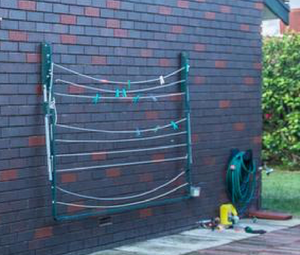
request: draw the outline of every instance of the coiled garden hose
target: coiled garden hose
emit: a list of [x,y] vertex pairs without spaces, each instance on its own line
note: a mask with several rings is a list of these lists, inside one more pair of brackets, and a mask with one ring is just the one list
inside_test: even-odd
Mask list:
[[231,199],[232,203],[235,207],[238,210],[239,214],[243,213],[250,203],[254,196],[256,185],[256,168],[255,163],[251,156],[248,160],[245,152],[237,152],[232,158],[228,166],[226,177],[226,183],[227,189]]

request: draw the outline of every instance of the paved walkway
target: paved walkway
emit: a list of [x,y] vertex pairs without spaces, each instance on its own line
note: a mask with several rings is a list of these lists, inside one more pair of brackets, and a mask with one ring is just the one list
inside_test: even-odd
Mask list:
[[[93,253],[92,255],[181,255],[185,254],[192,255],[210,255],[214,254],[231,255],[235,254],[246,255],[268,255],[272,254],[277,255],[300,255],[300,218],[287,221],[279,221],[259,220],[255,223],[250,220],[242,220],[238,229],[232,230],[213,231],[204,229],[196,229],[179,233],[181,234],[172,235],[123,246],[110,250]],[[263,235],[246,234],[243,229],[246,225],[256,229],[263,229],[270,233]],[[292,249],[285,248],[292,243],[294,245]],[[283,252],[279,251],[279,247],[283,247]]]

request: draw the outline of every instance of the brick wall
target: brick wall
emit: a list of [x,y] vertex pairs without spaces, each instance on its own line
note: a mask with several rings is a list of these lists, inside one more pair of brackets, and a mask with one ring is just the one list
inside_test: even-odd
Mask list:
[[[197,0],[183,1],[179,0],[161,1],[74,0],[36,1],[0,0],[0,62],[0,191],[0,254],[4,255],[82,254],[156,236],[172,233],[191,227],[197,219],[215,216],[218,212],[218,206],[227,200],[224,183],[224,173],[231,148],[254,149],[255,158],[259,160],[261,137],[260,83],[261,79],[261,42],[260,29],[262,5],[262,0]],[[112,224],[103,227],[98,216],[70,222],[55,222],[51,215],[51,190],[47,177],[40,74],[40,44],[43,40],[52,43],[55,62],[87,74],[118,80],[135,80],[156,77],[179,68],[178,54],[183,50],[189,53],[191,66],[189,80],[191,98],[193,145],[193,183],[202,187],[201,198],[175,204],[148,208],[110,215]],[[100,103],[96,106],[88,102],[57,98],[60,122],[89,127],[117,129],[138,127],[144,128],[178,119],[183,116],[183,102],[180,97],[153,103],[125,104]],[[185,164],[172,163],[122,168],[112,168],[103,170],[60,174],[57,182],[64,187],[90,195],[109,196],[139,192],[154,187],[175,175]],[[166,158],[181,154],[183,150],[111,157],[97,152],[125,148],[130,145],[117,146],[110,144],[90,146],[58,146],[59,153],[73,153],[79,151],[95,152],[89,157],[62,160],[58,162],[60,167],[139,160]],[[56,84],[56,90],[74,94],[90,94],[86,90]],[[56,77],[97,86],[89,81],[83,81],[61,70],[55,70]],[[67,138],[72,136],[96,138],[89,134],[65,134],[66,130],[58,130],[58,136]],[[74,207],[60,208],[60,212],[72,214],[81,211]],[[60,199],[73,200],[62,195]],[[146,145],[155,146],[159,144],[154,142]]]

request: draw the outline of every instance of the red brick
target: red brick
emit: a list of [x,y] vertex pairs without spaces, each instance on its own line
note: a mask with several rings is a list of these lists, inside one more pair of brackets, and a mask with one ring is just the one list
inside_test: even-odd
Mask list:
[[60,18],[60,23],[64,24],[68,24],[72,25],[76,24],[76,20],[77,20],[76,16],[72,15],[61,15]]
[[261,144],[262,142],[262,137],[260,136],[257,136],[253,137],[253,143],[256,144]]
[[120,28],[120,21],[116,19],[107,19],[106,22],[106,27],[109,28]]
[[220,11],[223,13],[231,13],[231,7],[229,6],[223,5],[221,6],[220,7]]
[[226,68],[226,63],[227,65],[226,61],[220,60],[216,61],[215,62],[215,67],[218,68]]
[[121,176],[121,170],[118,168],[110,168],[112,169],[107,169],[106,172],[106,177],[109,177],[113,178]]
[[35,11],[36,9],[36,2],[34,1],[19,1],[18,3],[18,7],[19,9],[28,10]]
[[192,134],[192,143],[195,143],[199,141],[199,135],[197,134]]
[[33,137],[29,137],[28,141],[28,145],[32,147],[38,146],[42,146],[45,145],[45,137],[43,136],[31,136]]
[[146,113],[146,119],[153,119],[151,120],[155,119],[158,119],[158,114],[159,116],[158,112],[154,111],[149,111],[147,112]]
[[141,56],[144,57],[152,57],[153,53],[152,50],[148,49],[141,49]]
[[69,93],[74,94],[81,94],[85,92],[85,89],[83,88],[70,85],[68,88]]
[[182,101],[183,97],[180,95],[174,95],[176,96],[172,96],[169,98],[171,102],[172,101],[175,102],[173,101],[177,102]]
[[204,44],[195,44],[194,46],[194,50],[197,51],[205,51],[205,47],[206,48]]
[[0,181],[9,181],[14,180],[18,177],[18,173],[17,170],[12,169],[10,170],[2,170],[0,173]]
[[43,92],[43,88],[41,84],[37,84],[39,85],[36,85],[36,89],[35,90],[36,94],[40,96],[40,94],[41,96]]
[[177,2],[177,6],[181,8],[189,8],[189,2],[187,1],[178,0]]
[[106,65],[107,61],[106,62],[106,57],[104,56],[93,56],[92,59],[92,64],[102,65]]
[[114,29],[114,36],[117,37],[127,37],[127,30],[123,29]]
[[176,26],[172,26],[172,33],[182,33],[183,29],[182,26],[174,25]]
[[51,237],[53,233],[52,232],[52,227],[50,226],[48,227],[40,228],[35,230],[35,234],[34,237],[35,239],[46,238]]
[[99,17],[100,15],[100,10],[99,8],[91,7],[85,7],[85,15],[88,16],[95,17]]
[[229,108],[231,103],[229,100],[222,100],[220,101],[219,102],[219,107],[222,108]]
[[149,217],[153,215],[152,209],[151,208],[147,208],[145,209],[139,210],[139,214],[140,218],[145,218]]
[[255,69],[260,70],[262,69],[262,64],[260,63],[254,63],[253,66]]
[[160,6],[159,9],[159,14],[166,15],[170,15],[172,12],[172,8],[164,6]]
[[248,85],[252,85],[256,82],[255,81],[253,77],[245,77],[244,79],[244,83]]
[[67,183],[76,182],[77,180],[77,174],[75,173],[65,173],[61,175],[61,182],[63,183]]
[[16,31],[9,31],[9,40],[14,41],[26,41],[28,40],[28,36],[26,32]]
[[236,123],[232,126],[235,128],[233,129],[237,131],[241,131],[245,130],[245,123],[241,122],[237,123]]
[[74,35],[61,35],[61,43],[66,44],[76,44],[77,40],[76,36]]
[[41,55],[36,53],[27,53],[26,57],[26,61],[29,63],[37,63],[41,62]]
[[107,154],[102,152],[100,153],[102,154],[97,154],[96,152],[92,154],[92,160],[106,160],[107,156]]
[[111,0],[107,0],[106,5],[107,8],[115,9],[119,9],[120,7],[120,1]]
[[150,173],[144,173],[146,174],[141,174],[139,177],[139,181],[142,182],[149,182],[153,181],[153,175]]
[[165,157],[166,156],[162,153],[158,154],[156,154],[152,155],[152,160],[156,161],[157,160],[163,160]]
[[205,82],[205,77],[201,76],[196,76],[195,79],[195,83],[198,84],[204,84]]
[[262,3],[255,3],[255,8],[261,10],[263,10],[264,6],[264,4]]
[[207,156],[209,157],[204,158],[204,164],[207,165],[215,165],[216,163],[216,158],[211,156]]
[[159,66],[164,67],[168,67],[170,64],[168,59],[160,59],[159,62]]
[[240,30],[245,31],[249,31],[250,29],[249,25],[245,24],[241,24],[240,26]]
[[[79,211],[83,211],[85,209],[82,207],[72,206],[68,206],[67,208],[67,212],[70,213],[75,213]],[[74,202],[79,205],[83,205],[85,203],[81,202]]]
[[216,14],[213,12],[205,12],[204,16],[206,20],[207,19],[215,19]]

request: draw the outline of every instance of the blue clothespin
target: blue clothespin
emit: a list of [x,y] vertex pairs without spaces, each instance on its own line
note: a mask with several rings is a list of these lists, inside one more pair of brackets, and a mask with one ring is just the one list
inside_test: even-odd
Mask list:
[[158,100],[155,96],[151,95],[152,100],[155,102],[159,101]]
[[141,136],[141,133],[138,127],[136,130],[136,136]]
[[131,83],[129,79],[128,81],[128,89],[130,89],[131,85]]
[[116,89],[115,97],[118,97],[116,98],[120,97],[120,90],[118,89]]
[[155,134],[156,133],[156,131],[157,133],[160,128],[160,126],[156,126],[154,129]]
[[175,130],[179,129],[178,128],[177,122],[176,124],[174,121],[171,121],[172,128]]
[[98,92],[95,97],[93,99],[93,103],[96,104],[100,101],[100,95]]
[[137,96],[133,98],[133,102],[135,103],[139,103],[138,102],[140,98],[140,95],[137,95]]
[[123,97],[127,97],[126,89],[124,88],[123,87],[122,92]]

